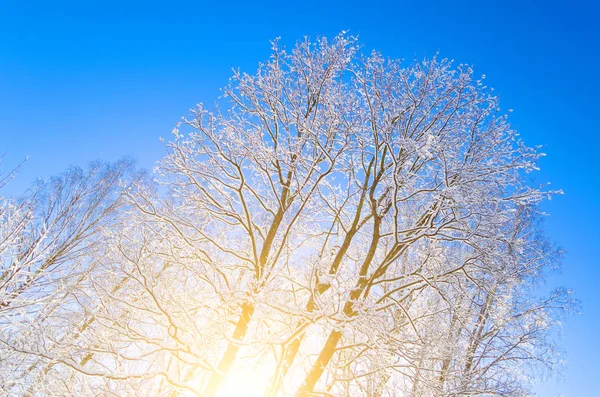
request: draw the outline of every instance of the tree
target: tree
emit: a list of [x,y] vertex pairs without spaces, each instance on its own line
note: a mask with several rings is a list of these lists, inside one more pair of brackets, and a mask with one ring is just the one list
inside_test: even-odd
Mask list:
[[32,355],[15,354],[20,350],[41,353],[31,346],[53,344],[50,338],[54,331],[54,337],[60,340],[62,336],[60,328],[66,324],[64,316],[72,314],[71,307],[73,299],[83,299],[73,291],[87,283],[87,279],[102,257],[103,247],[106,242],[102,234],[103,229],[112,227],[120,220],[117,216],[123,204],[119,192],[121,183],[134,178],[132,161],[121,161],[113,164],[93,163],[85,170],[73,167],[61,176],[38,182],[33,188],[19,198],[0,197],[0,343],[0,362],[4,368],[0,383],[2,389],[16,393],[22,385],[18,383],[42,368],[32,360]]
[[363,56],[354,37],[341,34],[333,40],[300,41],[290,53],[274,42],[272,57],[252,75],[235,72],[221,103],[210,112],[200,105],[173,131],[167,155],[158,166],[158,186],[145,182],[125,191],[127,208],[120,223],[103,231],[107,243],[93,270],[78,287],[87,298],[72,306],[80,314],[68,329],[75,330],[53,354],[42,357],[46,363],[62,363],[43,375],[53,380],[56,390],[85,393],[97,386],[116,394],[225,396],[234,395],[345,395],[392,396],[524,395],[535,368],[552,363],[555,356],[550,336],[557,314],[570,307],[566,291],[558,291],[545,301],[536,300],[531,290],[561,255],[540,233],[538,204],[555,193],[529,183],[526,174],[535,171],[540,152],[523,144],[499,109],[498,100],[469,67],[436,58],[407,65],[374,52]]

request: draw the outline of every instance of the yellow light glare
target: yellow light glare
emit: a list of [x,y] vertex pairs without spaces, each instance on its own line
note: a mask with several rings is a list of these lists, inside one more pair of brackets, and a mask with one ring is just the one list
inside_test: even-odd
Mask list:
[[237,368],[228,375],[220,391],[217,393],[217,397],[263,397],[269,381],[269,371],[261,371],[260,368]]

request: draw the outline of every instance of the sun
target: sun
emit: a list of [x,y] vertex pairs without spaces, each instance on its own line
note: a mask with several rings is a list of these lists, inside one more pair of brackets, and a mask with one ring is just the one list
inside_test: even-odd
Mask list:
[[265,391],[269,383],[270,377],[268,371],[260,367],[249,366],[245,368],[237,368],[228,375],[221,389],[216,395],[216,397],[264,397]]

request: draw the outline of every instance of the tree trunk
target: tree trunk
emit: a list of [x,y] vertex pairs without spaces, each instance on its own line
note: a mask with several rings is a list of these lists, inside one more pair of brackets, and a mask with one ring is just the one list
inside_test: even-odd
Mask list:
[[[217,368],[219,372],[214,372],[211,376],[205,390],[204,394],[210,397],[214,397],[222,384],[225,377],[230,370],[237,355],[239,349],[239,345],[233,341],[228,344],[228,346]],[[233,339],[239,341],[243,340],[247,332],[249,323],[254,312],[254,305],[246,301],[242,306],[242,311],[235,328],[233,335]]]
[[331,332],[325,345],[316,361],[296,395],[296,397],[306,397],[310,395],[332,357],[335,352],[342,335],[338,330]]

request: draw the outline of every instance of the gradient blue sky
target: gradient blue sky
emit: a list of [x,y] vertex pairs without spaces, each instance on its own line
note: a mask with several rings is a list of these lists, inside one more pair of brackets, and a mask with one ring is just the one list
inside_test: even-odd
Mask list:
[[35,178],[62,172],[69,164],[83,164],[97,158],[112,160],[127,154],[138,159],[140,165],[149,168],[165,153],[158,137],[167,137],[175,123],[197,102],[212,103],[236,66],[251,73],[269,54],[269,40],[279,36],[289,45],[302,36],[333,35],[344,29],[359,35],[366,50],[375,49],[390,57],[407,58],[430,56],[439,51],[442,56],[473,65],[477,74],[487,74],[487,83],[498,90],[503,108],[513,108],[512,122],[529,145],[543,144],[547,154],[536,177],[566,191],[544,207],[551,215],[545,223],[551,237],[568,251],[562,273],[551,276],[545,290],[561,284],[573,289],[582,303],[582,314],[566,321],[562,338],[569,365],[562,381],[549,381],[537,387],[540,396],[600,397],[600,270],[597,251],[600,247],[600,167],[598,121],[600,9],[597,3],[574,1],[363,1],[236,2],[232,1],[50,1],[0,0],[0,152],[8,151],[2,169],[6,170],[27,155],[31,156],[11,189],[22,189]]

